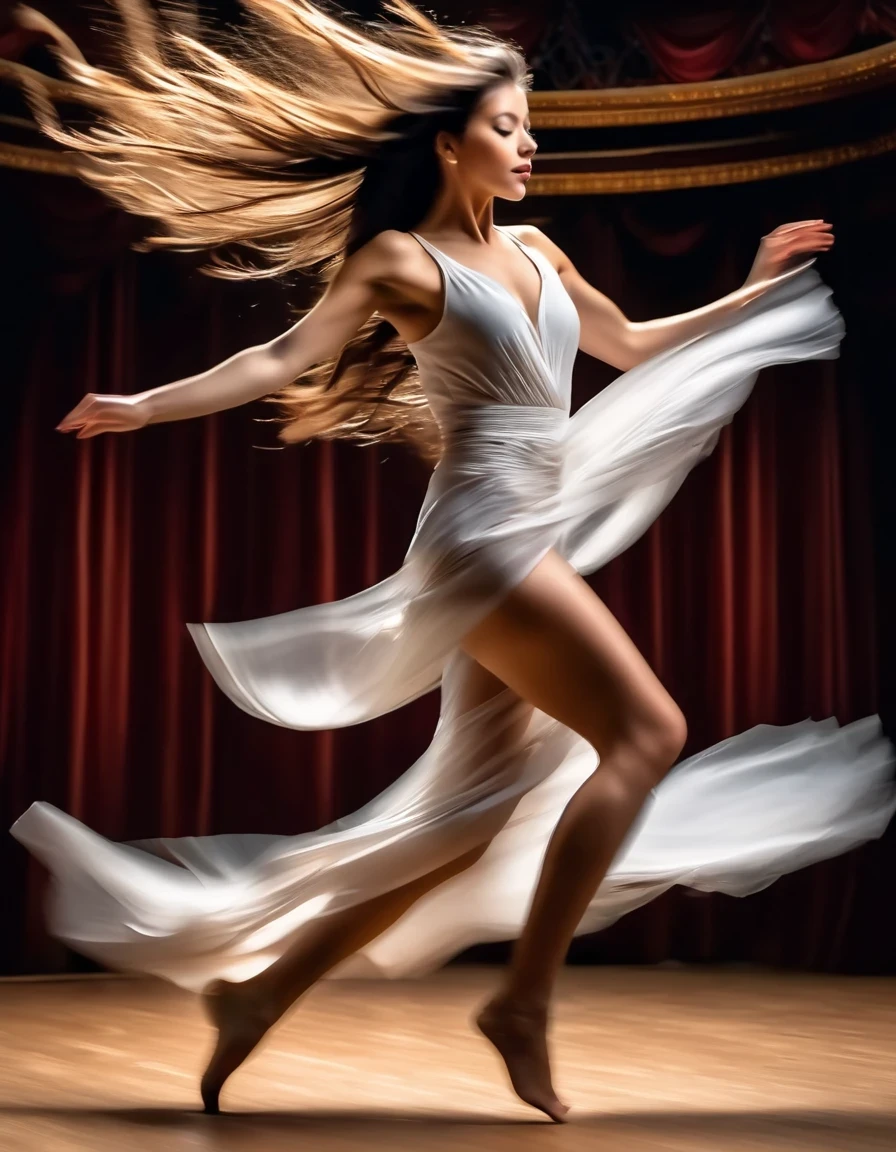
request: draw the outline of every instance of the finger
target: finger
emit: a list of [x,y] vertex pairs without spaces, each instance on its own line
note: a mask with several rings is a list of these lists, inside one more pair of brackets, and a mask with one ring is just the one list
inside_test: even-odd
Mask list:
[[788,237],[784,244],[802,243],[818,241],[819,242],[828,242],[833,239],[833,233],[830,231],[801,231]]
[[824,237],[816,238],[808,237],[795,243],[788,249],[792,252],[815,250],[828,250],[834,245],[834,237]]
[[87,393],[81,400],[68,414],[69,417],[77,417],[90,408],[94,404],[95,398],[95,394]]
[[813,244],[828,245],[834,242],[834,235],[830,232],[801,232],[788,238],[783,247],[789,248],[800,245]]
[[68,412],[64,418],[64,420],[68,420],[75,419],[86,409],[87,405],[86,401],[82,400],[72,409]]
[[770,237],[783,237],[803,227],[805,222],[798,222],[796,223],[790,223],[781,225],[773,229],[769,234]]
[[93,398],[85,398],[78,406],[65,416],[58,427],[62,429],[66,429],[77,426],[80,423],[88,416],[94,405]]
[[67,418],[60,426],[60,430],[65,431],[74,431],[96,418],[90,414],[86,414],[74,419]]
[[808,230],[828,230],[832,228],[831,223],[821,220],[815,220],[811,221],[802,221],[789,224],[783,225],[773,231],[770,235],[775,236],[782,236],[797,232]]
[[108,420],[100,418],[94,418],[83,422],[77,434],[77,438],[88,438],[109,430]]
[[121,432],[127,430],[113,417],[109,417],[92,421],[84,426],[78,434],[78,439],[85,439],[94,436],[106,433],[110,433]]

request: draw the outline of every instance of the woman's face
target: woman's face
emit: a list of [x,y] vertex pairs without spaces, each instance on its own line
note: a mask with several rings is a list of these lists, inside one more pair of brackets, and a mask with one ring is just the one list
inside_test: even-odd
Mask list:
[[532,159],[537,146],[529,131],[529,115],[526,93],[516,85],[508,82],[487,90],[473,110],[463,135],[459,137],[445,133],[440,136],[439,150],[445,162],[456,167],[457,175],[466,187],[475,192],[515,201],[524,197]]

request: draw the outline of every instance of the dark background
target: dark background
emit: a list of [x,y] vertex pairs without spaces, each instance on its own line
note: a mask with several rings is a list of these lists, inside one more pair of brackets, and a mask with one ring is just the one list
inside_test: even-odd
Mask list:
[[[239,711],[215,689],[185,631],[186,621],[247,619],[349,594],[395,570],[411,537],[428,472],[404,448],[319,444],[280,450],[265,406],[81,443],[52,429],[86,391],[131,393],[189,375],[282,330],[306,289],[302,284],[228,284],[201,276],[193,258],[132,253],[139,226],[70,179],[0,170],[6,285],[0,494],[0,818],[8,825],[36,798],[56,803],[111,839],[243,831],[295,833],[354,810],[397,776],[429,743],[437,711],[435,694],[378,721],[333,733],[296,733],[265,724]],[[736,287],[746,275],[761,234],[786,220],[825,217],[834,223],[838,246],[818,263],[845,317],[848,333],[840,361],[764,372],[752,398],[646,537],[591,580],[684,709],[691,729],[686,755],[757,723],[782,724],[835,714],[843,724],[879,710],[890,733],[896,732],[893,507],[896,485],[893,435],[896,322],[894,160],[888,156],[802,177],[711,189],[632,196],[532,198],[497,219],[533,219],[635,320],[684,311]],[[794,876],[745,901],[675,891],[597,936],[576,942],[572,957],[587,962],[750,961],[846,971],[896,971],[893,917],[894,836]],[[86,965],[47,937],[42,926],[43,873],[18,844],[2,837],[0,869],[8,902],[0,943],[0,971],[58,971]],[[612,371],[582,355],[575,376],[575,407],[612,379]]]

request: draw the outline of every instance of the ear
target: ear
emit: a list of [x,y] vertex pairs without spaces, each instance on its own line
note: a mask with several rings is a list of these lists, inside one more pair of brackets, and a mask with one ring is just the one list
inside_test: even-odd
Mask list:
[[446,131],[442,130],[437,133],[435,140],[435,150],[440,159],[442,159],[451,164],[457,164],[458,160],[456,149],[456,137]]

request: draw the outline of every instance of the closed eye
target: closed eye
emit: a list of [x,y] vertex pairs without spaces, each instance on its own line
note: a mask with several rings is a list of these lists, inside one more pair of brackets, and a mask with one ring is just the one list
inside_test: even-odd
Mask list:
[[[500,128],[495,129],[502,137],[507,137],[512,134],[512,130],[504,130]],[[531,130],[525,129],[526,133],[534,142],[535,137]]]

